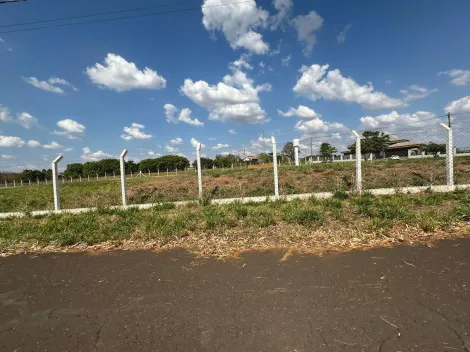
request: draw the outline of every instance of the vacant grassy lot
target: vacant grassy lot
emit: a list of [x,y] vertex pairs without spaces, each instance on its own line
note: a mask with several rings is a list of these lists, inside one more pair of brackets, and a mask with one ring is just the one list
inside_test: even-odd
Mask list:
[[[424,186],[445,184],[445,158],[404,160],[399,161],[381,160],[370,162],[363,162],[363,180],[365,189],[413,186]],[[355,177],[353,162],[304,165],[298,167],[282,165],[279,169],[279,185],[281,195],[353,189]],[[203,172],[203,185],[206,198],[220,198],[266,196],[273,194],[273,168],[260,168],[258,169],[209,170]],[[196,200],[198,192],[196,171],[179,173],[175,176],[148,177],[127,179],[129,204],[167,202],[186,200]],[[86,207],[120,205],[121,200],[119,179],[107,181],[88,181],[60,184],[62,209]],[[15,188],[0,189],[0,212],[42,210],[53,209],[52,185],[34,185]],[[470,183],[470,158],[466,157],[455,158],[455,176],[456,184]]]
[[182,246],[206,256],[231,256],[239,251],[256,248],[267,248],[272,246],[302,251],[316,251],[332,249],[344,249],[404,242],[420,243],[434,239],[470,235],[470,191],[459,191],[452,193],[425,193],[418,195],[399,195],[375,197],[369,194],[358,197],[350,197],[345,192],[337,191],[334,198],[326,200],[311,199],[303,201],[286,202],[282,201],[253,204],[234,204],[222,206],[201,206],[195,203],[182,208],[174,208],[173,204],[163,203],[149,210],[134,209],[125,211],[104,209],[91,213],[72,215],[57,215],[46,217],[29,217],[0,220],[0,254],[49,247],[55,249],[99,245],[103,247],[122,246],[136,246],[140,248],[167,248]]

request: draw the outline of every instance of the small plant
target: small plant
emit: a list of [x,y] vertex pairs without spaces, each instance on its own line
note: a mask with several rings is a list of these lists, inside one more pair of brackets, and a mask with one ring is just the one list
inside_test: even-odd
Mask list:
[[336,190],[333,195],[333,197],[337,199],[344,200],[349,198],[349,194],[346,191],[342,190]]
[[236,225],[235,221],[225,212],[217,206],[212,205],[204,208],[204,217],[207,230],[208,229],[215,229],[219,227],[223,227],[226,226],[230,227]]
[[249,211],[249,215],[247,219],[247,220],[251,226],[252,225],[259,227],[267,227],[275,224],[276,222],[272,213],[269,209],[269,208],[264,207],[262,208],[258,208],[252,209]]
[[307,226],[311,226],[315,224],[322,224],[324,221],[324,213],[319,210],[310,208],[306,208],[300,203],[296,203],[294,202],[285,207],[283,214],[283,220],[290,223],[296,223]]
[[153,208],[154,211],[159,212],[174,209],[176,208],[175,204],[171,203],[158,203],[154,205]]

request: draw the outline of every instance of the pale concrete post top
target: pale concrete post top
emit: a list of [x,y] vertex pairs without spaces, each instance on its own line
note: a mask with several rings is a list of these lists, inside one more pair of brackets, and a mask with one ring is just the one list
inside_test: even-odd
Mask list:
[[299,147],[300,142],[299,139],[294,139],[293,142],[293,146],[295,147]]
[[196,149],[197,147],[197,151],[200,151],[201,149],[201,143],[198,143]]
[[441,126],[442,127],[448,131],[449,131],[452,129],[445,124],[443,123],[440,124]]
[[272,144],[275,144],[276,142],[275,138],[273,135],[271,138]]
[[122,158],[123,158],[127,155],[128,151],[126,148],[125,150],[123,150],[120,156]]
[[59,155],[55,160],[54,158],[53,164],[55,164],[59,162],[63,159],[63,155]]
[[354,130],[352,130],[352,132],[356,138],[361,138],[361,136]]

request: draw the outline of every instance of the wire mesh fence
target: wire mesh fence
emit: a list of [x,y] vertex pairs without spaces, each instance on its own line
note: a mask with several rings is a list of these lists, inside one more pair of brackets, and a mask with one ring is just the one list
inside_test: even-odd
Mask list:
[[[451,136],[442,119],[435,118],[422,123],[371,129],[367,131],[358,131],[358,138],[351,130],[338,133],[320,133],[298,140],[274,140],[276,149],[271,138],[260,137],[248,146],[232,146],[231,152],[219,153],[220,145],[228,149],[229,144],[218,144],[212,147],[201,146],[201,177],[204,201],[214,199],[258,197],[266,197],[278,194],[282,196],[326,192],[367,190],[374,189],[445,185],[465,185],[470,184],[470,124],[460,121],[454,121]],[[126,205],[201,200],[197,169],[191,159],[195,159],[195,149],[184,152],[189,158],[175,155],[143,160],[125,160]],[[58,183],[62,209],[117,206],[122,204],[120,159],[109,159],[93,162],[65,159],[59,163]],[[51,160],[37,164],[17,165],[0,165],[0,212],[43,210],[54,209]],[[277,162],[277,173],[274,167]]]

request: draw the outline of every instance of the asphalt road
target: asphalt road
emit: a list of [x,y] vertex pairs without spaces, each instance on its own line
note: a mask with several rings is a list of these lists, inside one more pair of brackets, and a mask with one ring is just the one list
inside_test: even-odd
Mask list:
[[80,254],[54,254],[0,258],[0,351],[451,351],[470,351],[470,240],[442,241],[435,247],[402,247],[328,255],[322,258],[314,256],[294,256],[281,264],[282,253],[271,252],[246,254],[239,260],[227,263],[214,260],[200,260],[181,250],[158,254],[151,252],[116,252],[98,255]]

